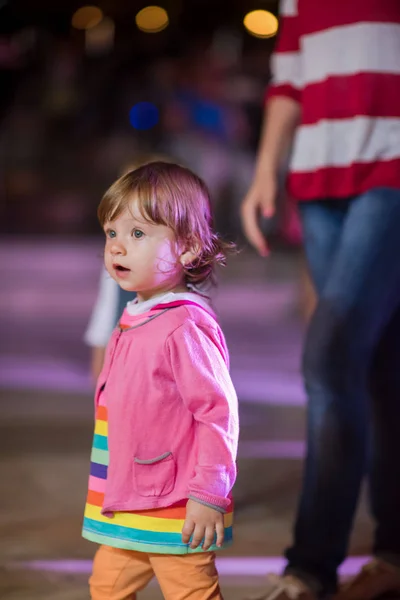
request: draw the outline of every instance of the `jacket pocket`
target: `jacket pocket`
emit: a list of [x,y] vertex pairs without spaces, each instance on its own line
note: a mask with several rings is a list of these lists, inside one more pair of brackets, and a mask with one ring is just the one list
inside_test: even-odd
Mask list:
[[149,497],[160,497],[168,494],[173,490],[175,483],[175,472],[176,470],[175,461],[171,452],[167,452],[157,457],[149,459],[141,459],[134,456],[134,478],[136,491],[139,495]]

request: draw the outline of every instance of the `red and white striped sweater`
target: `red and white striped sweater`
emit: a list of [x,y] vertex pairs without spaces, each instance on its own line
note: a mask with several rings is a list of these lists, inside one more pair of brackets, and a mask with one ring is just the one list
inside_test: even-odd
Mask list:
[[277,96],[290,97],[301,103],[302,111],[301,121],[295,138],[289,177],[289,189],[292,195],[301,200],[348,197],[378,186],[400,187],[400,0],[282,0],[280,33],[272,61],[273,79],[266,98]]

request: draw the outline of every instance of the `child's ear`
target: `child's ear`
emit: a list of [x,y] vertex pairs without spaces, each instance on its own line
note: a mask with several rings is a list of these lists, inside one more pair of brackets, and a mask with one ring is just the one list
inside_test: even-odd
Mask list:
[[195,261],[198,257],[200,254],[200,246],[197,244],[187,249],[181,254],[180,259],[181,264],[185,267],[185,266],[189,265]]

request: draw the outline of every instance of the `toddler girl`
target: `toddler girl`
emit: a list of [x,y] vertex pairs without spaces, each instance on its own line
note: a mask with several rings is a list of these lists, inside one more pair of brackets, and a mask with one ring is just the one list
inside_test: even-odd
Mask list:
[[232,508],[231,491],[236,475],[236,456],[238,437],[238,412],[236,396],[229,373],[229,359],[224,337],[206,296],[197,291],[212,281],[214,266],[225,261],[225,252],[231,248],[213,232],[209,196],[204,183],[189,170],[171,163],[153,162],[128,173],[116,181],[106,193],[99,206],[98,215],[105,232],[105,267],[123,290],[137,292],[137,298],[128,304],[108,344],[104,365],[98,380],[95,396],[96,419],[83,536],[99,544],[90,581],[92,600],[133,600],[155,574],[166,600],[221,600],[214,551],[227,545],[232,540]]

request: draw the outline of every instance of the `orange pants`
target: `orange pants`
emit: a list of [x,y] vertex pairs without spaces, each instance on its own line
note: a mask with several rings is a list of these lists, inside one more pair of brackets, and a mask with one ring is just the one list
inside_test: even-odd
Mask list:
[[143,589],[155,575],[166,600],[223,600],[219,587],[218,575],[215,564],[215,554],[211,552],[180,555],[168,555],[147,553],[118,549],[107,546],[100,546],[95,556],[93,567],[93,572],[89,580],[91,596],[92,600],[136,600],[136,592]]

